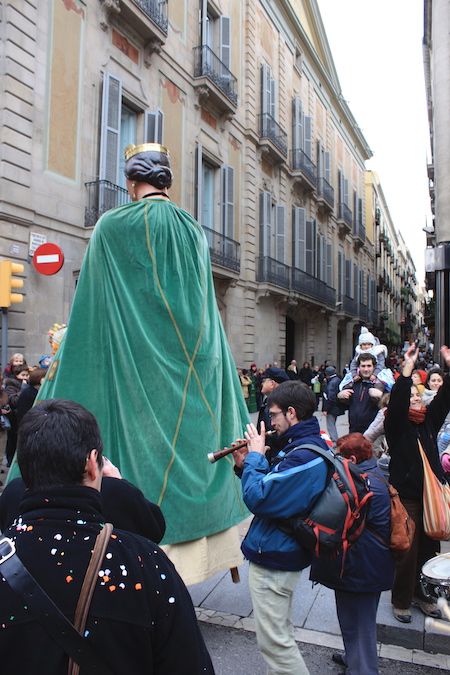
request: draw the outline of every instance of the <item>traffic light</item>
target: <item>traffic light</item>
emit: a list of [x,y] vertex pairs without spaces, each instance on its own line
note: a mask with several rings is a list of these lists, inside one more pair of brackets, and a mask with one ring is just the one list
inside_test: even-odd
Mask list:
[[12,289],[23,288],[23,280],[13,277],[14,274],[20,274],[24,272],[24,265],[6,260],[2,260],[0,263],[0,307],[7,308],[13,303],[19,303],[23,301],[23,295],[20,293],[16,293],[12,292]]

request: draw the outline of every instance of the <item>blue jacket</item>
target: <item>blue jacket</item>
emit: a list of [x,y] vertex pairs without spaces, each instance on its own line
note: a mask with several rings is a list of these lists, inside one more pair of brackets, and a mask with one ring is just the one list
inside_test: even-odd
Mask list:
[[371,473],[382,476],[377,466],[376,459],[372,458],[358,464],[358,468],[361,473],[367,473],[373,495],[371,508],[367,518],[365,529],[353,547],[348,550],[344,563],[344,572],[341,579],[342,557],[340,553],[334,557],[324,555],[313,559],[310,575],[311,580],[333,589],[354,592],[377,592],[392,589],[395,565],[394,558],[387,545],[389,541],[391,504],[387,486]]
[[280,530],[272,519],[289,517],[298,513],[308,513],[317,496],[325,489],[327,473],[325,461],[310,450],[294,450],[289,454],[290,450],[302,444],[316,444],[327,451],[328,447],[320,434],[320,428],[316,418],[312,417],[289,428],[281,438],[287,438],[288,443],[277,457],[280,461],[270,468],[265,456],[253,451],[246,456],[242,478],[243,499],[246,505],[255,515],[242,547],[243,554],[248,560],[266,567],[291,571],[303,569],[311,564],[312,552],[302,547],[291,537]]

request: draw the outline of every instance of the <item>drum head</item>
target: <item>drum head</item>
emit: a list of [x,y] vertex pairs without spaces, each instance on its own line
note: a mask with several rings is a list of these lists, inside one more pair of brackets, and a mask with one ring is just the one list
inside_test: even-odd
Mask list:
[[425,577],[431,581],[433,580],[442,583],[450,585],[450,553],[446,553],[435,557],[427,561],[422,568],[422,572]]

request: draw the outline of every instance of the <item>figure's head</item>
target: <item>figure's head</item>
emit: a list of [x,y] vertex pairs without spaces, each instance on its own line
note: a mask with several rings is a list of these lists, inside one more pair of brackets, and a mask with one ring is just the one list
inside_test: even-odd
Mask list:
[[272,421],[272,425],[279,435],[283,434],[288,428],[301,421],[311,418],[316,409],[316,397],[309,387],[302,382],[290,380],[282,383],[278,386],[268,395],[267,404]]
[[346,458],[351,459],[356,465],[373,457],[373,445],[360,433],[349,433],[337,439],[336,446],[337,453]]
[[410,392],[410,407],[417,410],[417,409],[421,409],[423,406],[422,398],[416,385],[412,385]]
[[17,365],[12,367],[12,373],[16,379],[23,381],[27,381],[29,376],[29,367],[24,364],[20,364],[22,365]]
[[376,344],[376,340],[373,334],[369,332],[367,328],[363,326],[361,330],[360,334],[358,338],[358,343],[361,350],[366,350],[372,348]]
[[17,453],[18,464],[24,481],[28,489],[34,490],[83,484],[87,483],[94,460],[101,475],[103,445],[98,424],[94,416],[80,404],[72,401],[60,399],[50,399],[40,403],[27,412],[20,423],[18,436]]
[[360,374],[363,379],[369,379],[372,375],[374,371],[376,365],[376,361],[375,357],[371,354],[365,354],[361,353],[357,360],[357,364],[359,368]]
[[28,384],[33,387],[38,388],[41,386],[42,382],[45,377],[47,373],[47,368],[35,368],[30,372],[28,380]]
[[442,385],[444,381],[444,372],[439,368],[432,368],[428,373],[426,383],[426,387],[433,391],[438,391]]
[[130,144],[125,150],[125,176],[131,183],[135,182],[147,183],[155,187],[160,190],[171,187],[173,176],[170,166],[169,154],[166,148],[159,144],[155,143],[147,143],[137,146]]
[[19,365],[26,364],[23,354],[19,353],[14,353],[16,354],[13,354],[10,360],[10,365],[13,366]]

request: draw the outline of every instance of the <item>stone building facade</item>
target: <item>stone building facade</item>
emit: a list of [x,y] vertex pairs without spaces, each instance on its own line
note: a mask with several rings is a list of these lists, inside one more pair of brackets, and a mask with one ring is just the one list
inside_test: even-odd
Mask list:
[[[25,263],[24,303],[9,308],[8,352],[24,351],[32,364],[49,349],[45,333],[53,323],[67,321],[85,249],[96,220],[102,212],[128,200],[123,174],[123,148],[131,142],[161,142],[170,149],[174,181],[170,197],[199,220],[209,241],[217,300],[236,363],[243,366],[278,361],[281,367],[292,358],[319,364],[326,358],[340,367],[351,357],[360,325],[375,329],[378,321],[376,230],[365,175],[365,162],[372,154],[342,94],[316,0],[84,0],[2,0],[3,54],[1,133],[0,257]],[[53,276],[40,276],[31,263],[35,239],[41,238],[59,245],[65,256],[64,268]]]

